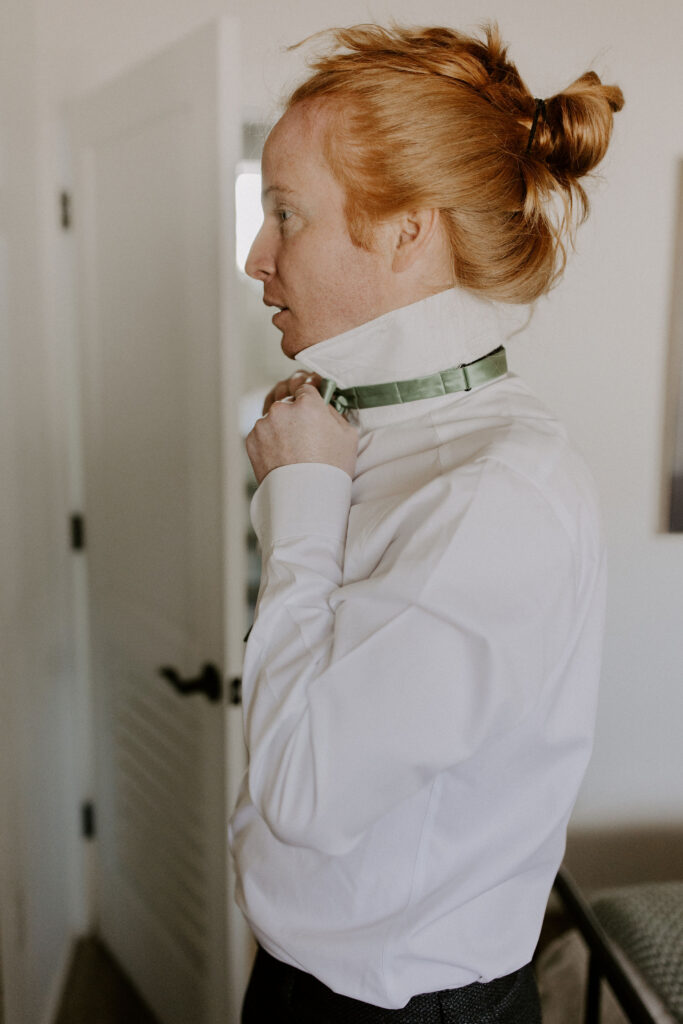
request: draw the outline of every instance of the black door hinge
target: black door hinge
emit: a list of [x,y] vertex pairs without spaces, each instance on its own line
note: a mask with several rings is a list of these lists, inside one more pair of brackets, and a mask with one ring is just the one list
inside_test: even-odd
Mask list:
[[72,550],[79,551],[85,549],[85,525],[84,516],[79,513],[70,515],[70,546]]
[[233,705],[240,705],[242,700],[242,681],[240,677],[236,677],[231,680],[229,686],[229,703]]
[[86,801],[81,806],[81,835],[88,840],[94,838],[96,833],[95,820],[95,809],[92,801]]
[[61,227],[65,230],[70,229],[72,224],[72,204],[71,195],[65,191],[60,192],[60,219]]

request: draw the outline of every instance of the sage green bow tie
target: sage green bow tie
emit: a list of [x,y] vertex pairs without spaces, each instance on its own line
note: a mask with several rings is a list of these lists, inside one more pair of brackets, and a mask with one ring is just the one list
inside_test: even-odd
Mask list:
[[340,389],[331,378],[323,378],[320,387],[320,392],[325,401],[342,414],[351,409],[359,409],[411,402],[416,400],[440,396],[461,391],[468,391],[475,387],[503,376],[507,373],[507,363],[505,350],[502,346],[478,360],[427,376],[393,382]]

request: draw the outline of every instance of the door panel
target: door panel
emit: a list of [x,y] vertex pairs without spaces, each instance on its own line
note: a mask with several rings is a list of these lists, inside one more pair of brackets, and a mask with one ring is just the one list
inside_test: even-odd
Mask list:
[[216,1024],[237,1019],[250,942],[231,900],[226,859],[227,816],[244,760],[238,709],[198,694],[181,696],[159,672],[168,666],[190,680],[209,662],[225,677],[239,673],[245,612],[243,467],[237,421],[240,369],[233,233],[233,183],[240,142],[236,29],[233,19],[221,19],[73,105],[69,117],[76,176],[74,217],[79,255],[80,338],[91,657],[95,702],[98,925],[101,933],[164,1024]]

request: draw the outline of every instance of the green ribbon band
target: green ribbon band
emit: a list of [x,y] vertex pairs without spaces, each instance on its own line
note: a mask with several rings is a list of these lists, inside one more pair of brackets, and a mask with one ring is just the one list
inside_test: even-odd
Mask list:
[[487,355],[473,362],[423,377],[387,383],[339,389],[331,378],[323,378],[319,391],[326,402],[343,414],[350,409],[362,409],[409,402],[469,390],[505,375],[508,369],[505,350],[502,346]]

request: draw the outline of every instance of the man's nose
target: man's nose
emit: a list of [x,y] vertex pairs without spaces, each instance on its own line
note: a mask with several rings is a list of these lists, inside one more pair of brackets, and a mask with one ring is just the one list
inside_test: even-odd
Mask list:
[[245,271],[247,275],[257,280],[265,280],[273,274],[275,269],[275,263],[272,248],[268,243],[267,233],[264,229],[265,225],[259,230],[252,244],[245,263]]

